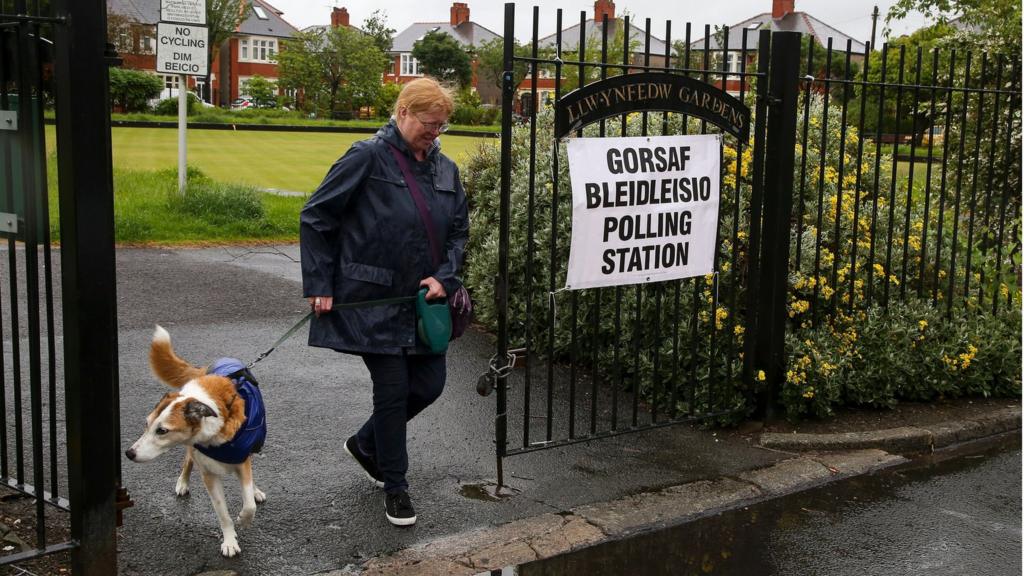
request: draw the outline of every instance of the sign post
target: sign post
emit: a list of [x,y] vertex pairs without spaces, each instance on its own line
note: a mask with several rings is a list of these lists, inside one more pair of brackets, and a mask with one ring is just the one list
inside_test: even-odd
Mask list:
[[178,186],[180,194],[184,194],[186,184],[187,166],[187,145],[186,141],[188,92],[188,76],[206,76],[209,67],[208,56],[208,29],[206,25],[206,0],[161,0],[161,19],[157,27],[157,72],[179,75],[179,131]]

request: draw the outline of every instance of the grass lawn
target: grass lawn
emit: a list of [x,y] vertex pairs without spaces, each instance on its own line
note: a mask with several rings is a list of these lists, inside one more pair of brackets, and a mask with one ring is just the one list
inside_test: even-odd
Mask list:
[[[305,197],[260,194],[251,190],[271,188],[308,193],[314,190],[330,166],[355,141],[368,138],[368,134],[273,132],[201,130],[188,131],[188,164],[206,177],[189,186],[189,201],[182,202],[176,191],[177,131],[172,129],[114,128],[112,132],[113,146],[116,242],[136,244],[156,243],[169,244],[206,242],[297,241],[298,214],[305,202]],[[477,146],[486,141],[497,143],[496,139],[455,136],[442,136],[442,150],[459,164],[463,163]],[[47,131],[49,186],[51,206],[55,207],[57,194],[55,128],[49,124]],[[59,238],[58,215],[55,209],[50,212],[54,238]]]
[[[187,162],[217,182],[246,184],[260,188],[272,188],[309,193],[316,188],[332,163],[346,151],[354,141],[369,138],[368,134],[271,132],[203,130],[192,129],[187,132]],[[138,170],[160,170],[177,167],[177,130],[154,128],[112,128],[114,167]],[[461,166],[479,143],[496,139],[444,135],[442,139],[442,151]],[[47,129],[48,148],[55,142],[54,128],[51,124]]]

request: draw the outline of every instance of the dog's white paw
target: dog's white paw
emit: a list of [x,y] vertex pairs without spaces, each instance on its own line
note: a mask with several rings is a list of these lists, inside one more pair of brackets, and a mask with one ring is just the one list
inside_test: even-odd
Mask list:
[[243,507],[236,519],[236,525],[243,528],[246,528],[250,526],[253,520],[256,511],[255,507],[248,509]]
[[175,488],[175,492],[177,496],[182,497],[188,495],[190,490],[189,487],[189,481],[179,478],[176,484]]
[[225,538],[221,546],[221,554],[226,557],[230,558],[235,556],[241,552],[241,549],[236,539],[234,537],[230,538]]
[[262,503],[266,501],[267,497],[265,493],[257,488],[254,491],[254,498],[256,503]]

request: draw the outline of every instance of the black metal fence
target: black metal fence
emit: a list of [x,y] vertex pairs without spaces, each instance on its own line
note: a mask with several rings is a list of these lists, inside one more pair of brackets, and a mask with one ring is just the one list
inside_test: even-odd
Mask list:
[[[648,19],[639,30],[626,17],[594,24],[584,13],[566,29],[561,9],[555,13],[556,33],[546,39],[538,38],[539,9],[533,11],[532,38],[526,51],[514,49],[514,6],[506,3],[504,104],[500,204],[496,207],[499,244],[494,320],[498,330],[497,352],[490,373],[497,392],[496,432],[499,485],[504,457],[668,424],[714,419],[757,409],[771,413],[776,388],[786,380],[786,329],[815,326],[836,315],[915,298],[945,307],[948,315],[964,308],[997,310],[1011,304],[1020,291],[1020,63],[996,57],[965,54],[924,53],[888,46],[877,52],[822,47],[796,33],[704,28],[701,42],[692,42],[690,25],[674,37],[671,21],[657,39]],[[570,91],[614,75],[642,72],[684,75],[731,92],[750,106],[754,124],[749,141],[723,135],[722,187],[713,276],[668,282],[564,292],[571,211],[565,145],[557,136],[558,103]],[[576,130],[575,136],[629,136],[720,132],[706,120],[670,112],[638,110]],[[513,127],[512,110],[526,114],[524,124]],[[514,107],[550,99],[553,105]],[[515,70],[526,65],[522,83]]]
[[[906,45],[884,45],[881,51],[854,53],[848,44],[842,51],[834,51],[831,40],[823,51],[808,50],[802,91],[800,124],[801,140],[792,272],[795,276],[792,313],[799,318],[807,311],[814,326],[832,314],[924,298],[950,315],[963,308],[993,312],[1012,305],[1020,287],[1020,60],[948,49],[908,51]],[[851,61],[861,60],[859,73]]]
[[3,277],[2,308],[0,330],[0,366],[0,479],[6,486],[35,499],[35,549],[0,557],[1,563],[13,563],[26,558],[71,547],[72,541],[49,537],[46,504],[68,512],[66,461],[63,438],[66,432],[57,415],[64,412],[63,390],[57,391],[58,353],[55,340],[59,324],[54,305],[54,279],[50,237],[46,141],[42,113],[53,93],[46,81],[53,67],[52,42],[54,27],[64,25],[37,14],[29,16],[24,11],[19,19],[6,15],[0,19],[0,134],[0,206],[5,252],[0,272]]
[[[0,233],[3,237],[0,262],[0,483],[34,500],[34,511],[18,521],[34,527],[27,551],[17,547],[0,558],[0,564],[14,565],[51,553],[71,550],[73,570],[80,575],[116,573],[115,510],[119,472],[115,294],[112,227],[113,220],[108,116],[106,112],[105,2],[33,2],[4,0],[0,2]],[[56,111],[56,146],[44,126],[44,109]],[[60,223],[50,217],[60,199]],[[59,234],[59,267],[52,248]],[[59,193],[50,184],[59,180]]]

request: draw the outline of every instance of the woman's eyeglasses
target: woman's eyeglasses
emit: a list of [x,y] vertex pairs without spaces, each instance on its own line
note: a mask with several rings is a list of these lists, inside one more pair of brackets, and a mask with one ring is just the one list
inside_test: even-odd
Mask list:
[[412,114],[422,126],[429,131],[440,134],[446,133],[450,127],[447,122],[425,122],[420,119],[418,115]]

